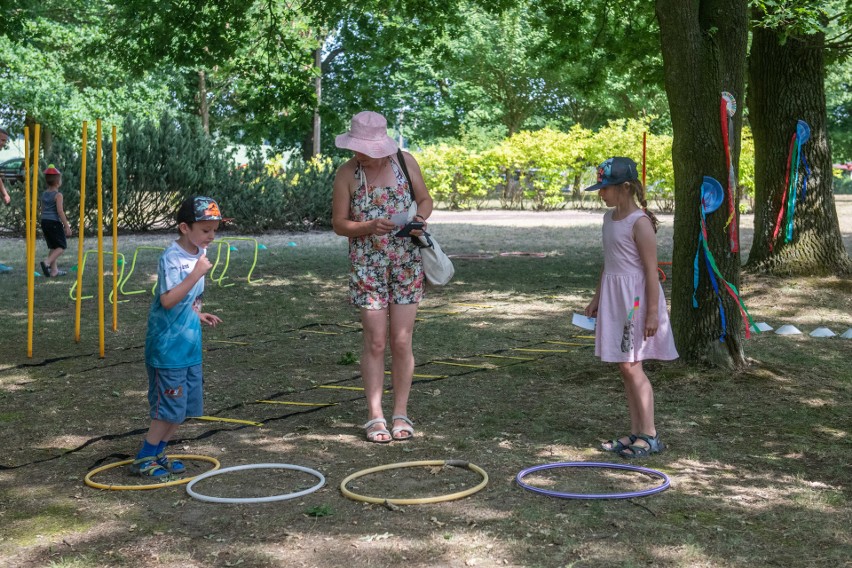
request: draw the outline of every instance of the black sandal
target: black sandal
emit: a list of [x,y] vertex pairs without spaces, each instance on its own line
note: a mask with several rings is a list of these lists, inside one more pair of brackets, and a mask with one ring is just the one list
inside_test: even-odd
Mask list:
[[627,448],[637,440],[637,436],[633,434],[628,435],[630,436],[626,436],[629,440],[628,444],[622,443],[620,438],[615,438],[602,443],[600,446],[601,450],[606,452],[617,453]]
[[647,447],[643,445],[638,445],[634,443],[625,448],[617,452],[622,457],[630,459],[635,458],[644,458],[656,453],[660,453],[664,451],[666,447],[664,443],[659,438],[659,434],[653,437],[643,434],[639,434],[636,438],[647,443]]

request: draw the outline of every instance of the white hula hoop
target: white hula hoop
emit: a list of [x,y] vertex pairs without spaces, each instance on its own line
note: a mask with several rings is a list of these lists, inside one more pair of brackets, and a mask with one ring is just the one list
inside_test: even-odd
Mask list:
[[[319,472],[309,468],[296,465],[276,463],[264,463],[235,466],[207,472],[196,477],[186,486],[186,491],[191,497],[203,501],[217,503],[242,504],[261,503],[294,499],[314,492],[325,485],[325,477]],[[224,473],[252,469],[282,469],[300,471],[311,475],[319,479],[318,483],[310,488],[293,493],[263,497],[239,498],[229,498],[209,496],[200,494],[193,490],[193,486],[198,482],[216,475]]]

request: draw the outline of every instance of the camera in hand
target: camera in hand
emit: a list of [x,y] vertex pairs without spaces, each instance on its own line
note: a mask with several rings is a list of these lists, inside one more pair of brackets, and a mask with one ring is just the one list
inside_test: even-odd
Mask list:
[[410,232],[413,230],[418,230],[424,228],[424,223],[417,221],[411,221],[399,230],[394,236],[401,237],[405,237],[410,236]]

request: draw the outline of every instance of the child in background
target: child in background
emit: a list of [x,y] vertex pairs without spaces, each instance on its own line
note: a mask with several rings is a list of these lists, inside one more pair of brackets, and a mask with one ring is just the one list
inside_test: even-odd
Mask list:
[[675,347],[664,296],[657,274],[656,232],[658,220],[647,208],[645,189],[639,181],[635,162],[629,158],[615,157],[607,160],[598,167],[598,183],[585,190],[600,190],[600,197],[610,209],[604,214],[603,231],[604,265],[600,281],[593,299],[585,309],[585,316],[596,317],[595,353],[602,361],[617,363],[625,385],[631,425],[630,434],[604,442],[600,447],[605,451],[614,452],[625,458],[639,458],[663,451],[665,446],[655,428],[653,388],[643,369],[642,361],[646,359],[672,360],[678,357]]
[[41,194],[41,228],[50,253],[45,261],[41,261],[40,265],[45,277],[54,277],[67,274],[67,272],[57,268],[57,260],[65,251],[67,247],[66,237],[71,236],[71,228],[64,211],[63,196],[59,189],[62,182],[62,176],[60,171],[51,164],[43,171],[48,188]]
[[151,423],[140,450],[130,467],[132,473],[166,482],[172,474],[182,474],[187,470],[182,462],[168,458],[165,453],[166,446],[185,419],[203,415],[202,341],[201,322],[214,327],[222,321],[218,316],[201,312],[201,300],[204,289],[204,276],[212,266],[206,255],[206,249],[213,240],[222,218],[217,203],[209,197],[195,197],[183,201],[176,215],[180,237],[166,249],[159,260],[157,290],[150,309],[145,349],[145,358],[149,381],[148,395]]
[[[0,177],[0,198],[6,206],[10,205],[11,201],[10,195],[5,187],[2,177]],[[11,136],[7,130],[0,128],[0,150],[4,150]]]
[[[0,198],[6,206],[10,205],[11,201],[10,195],[5,187],[2,177],[0,177]],[[0,150],[3,150],[6,146],[11,135],[7,130],[0,128]],[[0,263],[0,273],[9,272],[13,270],[11,266]]]

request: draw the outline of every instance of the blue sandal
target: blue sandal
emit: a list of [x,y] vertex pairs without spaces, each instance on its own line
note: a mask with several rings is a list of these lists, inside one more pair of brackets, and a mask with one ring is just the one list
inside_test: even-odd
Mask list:
[[644,441],[647,445],[638,445],[634,443],[625,448],[617,452],[622,457],[630,459],[635,458],[644,458],[656,453],[660,453],[664,451],[666,447],[664,443],[659,438],[659,434],[653,437],[643,434],[639,434],[635,439]]
[[168,458],[164,452],[156,455],[156,463],[171,473],[180,475],[186,472],[186,468],[182,461]]
[[627,448],[637,440],[637,436],[631,433],[629,436],[625,436],[630,441],[626,444],[622,443],[620,438],[615,438],[602,443],[600,446],[601,450],[606,452],[617,453]]
[[146,456],[133,460],[129,467],[131,474],[146,477],[155,478],[157,481],[166,482],[170,480],[170,472],[157,462],[157,456]]

